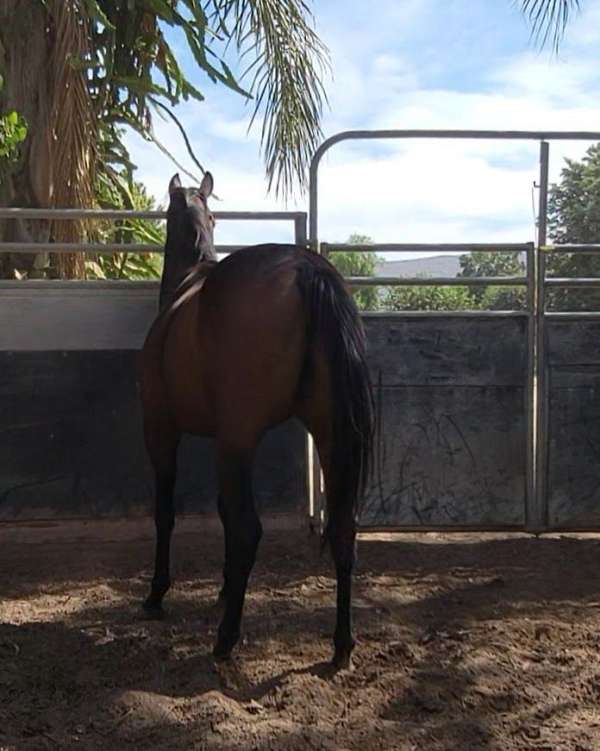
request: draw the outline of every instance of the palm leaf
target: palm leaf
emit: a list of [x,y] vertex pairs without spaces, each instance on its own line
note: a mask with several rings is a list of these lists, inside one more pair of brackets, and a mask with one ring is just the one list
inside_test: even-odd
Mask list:
[[254,60],[245,73],[252,73],[250,89],[255,99],[251,124],[262,117],[261,143],[269,186],[286,197],[290,195],[297,181],[302,189],[306,187],[310,160],[321,138],[321,118],[323,108],[327,101],[326,94],[322,81],[329,71],[329,59],[327,50],[312,28],[312,17],[304,0],[212,0],[213,14],[220,31],[235,42],[242,57],[250,55]]
[[[53,183],[52,202],[53,207],[87,207],[94,204],[94,166],[96,162],[96,140],[97,124],[92,100],[88,91],[85,72],[70,62],[74,59],[82,60],[87,56],[89,43],[87,17],[80,13],[81,7],[74,3],[65,3],[60,0],[53,0],[47,4],[54,21],[55,39],[49,63],[51,80],[50,89],[52,93],[50,121],[52,129],[50,136],[50,169]],[[52,225],[52,234],[56,243],[81,241],[85,230],[83,223],[71,221],[55,221]],[[84,272],[83,257],[79,254],[57,254],[56,264],[61,275],[72,277],[82,276]]]
[[557,51],[570,18],[572,14],[580,9],[582,0],[521,0],[521,9],[531,25],[532,35],[537,43],[542,47],[551,44],[552,48]]

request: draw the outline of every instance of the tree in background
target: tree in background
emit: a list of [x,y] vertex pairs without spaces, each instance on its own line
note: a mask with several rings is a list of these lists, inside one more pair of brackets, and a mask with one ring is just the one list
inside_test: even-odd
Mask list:
[[[566,166],[562,169],[559,183],[551,187],[548,205],[548,233],[552,242],[559,244],[600,243],[600,144],[590,146],[581,161],[566,159]],[[600,277],[600,255],[564,254],[547,254],[547,272],[549,276],[567,277],[571,276]],[[600,290],[552,289],[546,294],[550,308],[561,310],[600,310]]]
[[477,309],[478,304],[469,293],[469,288],[465,287],[450,286],[446,287],[440,286],[396,286],[398,287],[386,287],[383,298],[383,307],[388,310],[397,311],[453,311]]
[[[522,254],[517,251],[504,251],[492,252],[474,251],[460,256],[460,262],[461,270],[457,276],[465,277],[521,276],[525,275],[525,262]],[[480,285],[469,287],[469,293],[475,306],[483,310],[519,310],[524,309],[526,302],[526,289],[522,287],[512,287]]]
[[20,153],[20,146],[25,139],[27,134],[27,127],[24,118],[15,111],[10,111],[0,117],[0,175],[6,178],[11,165],[18,161]]
[[[357,249],[356,251],[337,251],[330,254],[329,259],[343,276],[374,276],[377,263],[379,259],[373,251],[362,251]],[[359,308],[363,310],[374,310],[378,308],[379,304],[378,287],[351,287],[350,289]],[[355,233],[349,236],[347,243],[359,247],[370,246],[374,241],[368,236]]]
[[[153,244],[164,246],[166,238],[166,227],[159,221],[128,218],[122,220],[96,222],[94,226],[94,240],[109,244],[123,244],[124,251],[107,255],[103,254],[85,261],[85,274],[87,278],[104,279],[125,279],[136,280],[161,278],[163,259],[162,253],[152,253],[148,254],[132,253],[126,250],[128,243]],[[121,174],[122,184],[121,189],[116,190],[112,182],[99,182],[97,189],[97,200],[100,208],[128,208],[141,211],[147,211],[156,209],[154,200],[149,196],[143,184],[134,181],[131,185],[126,175]],[[124,200],[123,195],[127,195],[127,201]]]
[[[196,67],[211,80],[255,101],[252,119],[262,118],[262,146],[269,186],[288,196],[294,184],[305,185],[308,163],[320,137],[320,119],[325,96],[321,78],[329,65],[326,51],[313,29],[310,12],[305,0],[71,0],[0,0],[0,74],[5,84],[0,94],[0,115],[14,111],[25,118],[29,128],[17,164],[2,163],[7,175],[0,183],[0,205],[28,207],[90,207],[95,205],[98,180],[109,182],[120,192],[124,170],[131,187],[133,166],[123,142],[124,126],[129,126],[165,150],[157,140],[152,127],[154,114],[173,119],[181,130],[183,141],[195,162],[187,136],[171,109],[183,100],[203,100],[204,96],[182,71],[172,40],[190,52]],[[85,226],[76,222],[9,221],[0,226],[0,240],[73,242],[85,235]],[[78,255],[57,255],[58,272],[69,277],[83,274],[83,259]],[[4,261],[3,275],[30,274],[39,259],[20,256],[21,269]],[[240,83],[224,59],[235,54],[247,67]]]

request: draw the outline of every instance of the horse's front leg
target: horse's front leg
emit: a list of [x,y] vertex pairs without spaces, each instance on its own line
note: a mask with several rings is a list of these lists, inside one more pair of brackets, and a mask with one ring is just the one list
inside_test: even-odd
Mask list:
[[227,659],[240,636],[240,628],[246,589],[249,576],[255,561],[257,548],[262,534],[262,526],[255,510],[252,489],[252,451],[234,449],[221,445],[218,449],[218,469],[221,497],[221,515],[224,524],[226,541],[226,556],[224,573],[226,590],[225,607],[213,653],[217,659]]
[[224,542],[225,540],[224,550],[223,584],[219,593],[217,602],[219,605],[225,603],[227,594],[227,570],[228,550],[227,519],[225,511],[225,506],[223,497],[221,493],[219,493],[217,506],[220,519],[221,520],[224,532]]
[[155,567],[150,593],[144,603],[144,609],[150,616],[159,617],[162,613],[162,600],[170,586],[170,542],[175,518],[173,496],[176,477],[176,455],[180,434],[169,426],[162,424],[145,426],[147,448],[155,471],[155,516],[156,538]]

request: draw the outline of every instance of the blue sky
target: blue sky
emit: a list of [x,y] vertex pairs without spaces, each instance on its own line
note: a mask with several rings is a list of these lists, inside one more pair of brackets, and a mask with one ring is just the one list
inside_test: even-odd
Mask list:
[[[378,128],[424,128],[600,130],[600,0],[585,0],[582,12],[572,21],[558,57],[535,49],[516,3],[506,0],[381,0],[377,3],[354,0],[325,0],[314,4],[316,29],[331,51],[333,74],[327,85],[330,103],[322,127],[327,137],[340,130]],[[363,142],[335,147],[323,162],[320,177],[320,239],[342,242],[354,231],[382,242],[509,242],[533,240],[532,184],[536,177],[538,145],[521,142],[451,142],[407,141],[400,143]],[[259,148],[259,126],[247,133],[251,107],[239,96],[207,80],[180,45],[181,62],[206,97],[205,103],[189,102],[176,109],[191,138],[195,153],[215,177],[215,190],[222,200],[213,204],[215,210],[307,209],[308,197],[303,195],[285,206],[268,193]],[[165,200],[169,177],[177,169],[152,146],[133,135],[127,139],[141,179],[160,202]],[[226,243],[292,240],[291,229],[282,224],[218,223],[216,241]],[[564,156],[580,157],[587,145],[568,142],[551,145],[551,177],[557,179]],[[192,170],[180,137],[172,125],[156,120],[156,134]]]

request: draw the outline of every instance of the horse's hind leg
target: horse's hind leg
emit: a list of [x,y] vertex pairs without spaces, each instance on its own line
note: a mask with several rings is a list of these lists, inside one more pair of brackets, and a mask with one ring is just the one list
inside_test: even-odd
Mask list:
[[352,499],[344,497],[344,484],[339,472],[331,461],[330,441],[322,434],[315,438],[322,464],[327,504],[327,523],[325,535],[330,545],[336,571],[337,587],[337,601],[336,624],[334,635],[334,652],[333,663],[336,668],[346,668],[350,666],[351,653],[355,645],[352,629],[351,599],[352,595],[352,578],[355,561],[355,553],[356,527]]
[[336,571],[337,587],[337,603],[333,665],[341,670],[350,666],[351,654],[355,644],[352,629],[351,599],[352,595],[352,578],[356,555],[356,525],[354,516],[353,499],[346,497],[344,489],[345,484],[339,470],[332,461],[332,433],[328,406],[324,403],[318,408],[318,403],[315,399],[315,404],[300,415],[315,440],[323,473],[327,506],[327,524],[325,532],[325,540],[329,543]]
[[[337,606],[336,627],[334,635],[334,652],[333,665],[338,668],[347,668],[350,664],[351,653],[355,645],[352,630],[351,599],[352,577],[355,560],[355,548],[356,528],[352,506],[340,498],[333,495],[334,504],[328,501],[329,515],[326,532],[331,548],[336,570],[337,584]],[[330,475],[329,486],[336,485]],[[335,503],[337,499],[342,503]],[[327,478],[325,482],[327,488]]]
[[221,493],[219,493],[217,506],[218,508],[218,513],[223,526],[225,543],[225,552],[223,572],[223,584],[218,596],[218,603],[223,603],[226,601],[227,585],[227,569],[228,549],[227,526],[227,519],[225,511],[225,505],[223,497]]
[[155,515],[156,537],[155,568],[150,594],[144,603],[144,608],[149,615],[158,616],[162,613],[162,600],[170,586],[170,546],[171,536],[174,525],[174,515],[173,494],[176,476],[176,456],[180,435],[169,423],[163,422],[145,426],[146,444],[155,473]]
[[262,527],[254,506],[252,490],[252,457],[253,451],[230,447],[221,443],[218,447],[218,470],[221,498],[220,514],[224,524],[226,543],[226,556],[224,573],[226,590],[224,615],[219,627],[218,636],[213,652],[214,656],[220,659],[226,659],[239,639],[241,620],[246,589],[249,576],[255,561],[256,553],[262,533]]

